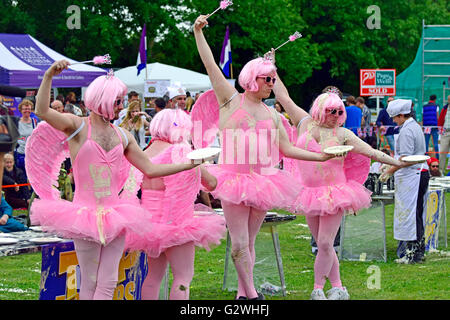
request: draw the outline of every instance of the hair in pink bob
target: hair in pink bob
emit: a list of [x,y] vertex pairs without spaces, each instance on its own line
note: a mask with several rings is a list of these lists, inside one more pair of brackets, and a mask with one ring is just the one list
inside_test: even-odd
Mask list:
[[168,142],[173,144],[178,143],[189,142],[190,136],[191,138],[192,122],[190,116],[186,114],[183,110],[179,109],[164,109],[156,114],[152,120],[149,128],[152,138],[160,139]]
[[108,75],[97,77],[88,87],[86,90],[84,99],[86,107],[93,112],[109,120],[114,119],[114,108],[117,97],[123,98],[127,93],[127,87],[121,80],[114,76]]
[[259,90],[259,87],[256,81],[257,77],[263,75],[268,75],[271,73],[276,71],[275,65],[269,60],[260,57],[252,60],[247,63],[240,72],[238,80],[241,87],[246,91],[255,92]]
[[343,125],[346,119],[346,112],[345,107],[342,101],[337,94],[328,92],[320,95],[315,99],[311,108],[310,113],[311,117],[320,125],[324,125],[326,118],[326,109],[330,110],[335,109],[344,111],[343,113],[338,119],[338,124],[339,126]]

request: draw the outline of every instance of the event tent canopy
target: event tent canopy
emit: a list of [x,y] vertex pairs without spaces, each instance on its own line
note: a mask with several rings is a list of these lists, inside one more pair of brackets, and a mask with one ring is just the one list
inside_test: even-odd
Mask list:
[[[4,34],[0,33],[0,84],[5,85],[16,86],[24,88],[35,88],[39,87],[45,72],[54,61],[65,59],[72,63],[77,62],[62,55],[46,46],[28,34]],[[86,87],[97,77],[106,73],[104,69],[90,65],[82,64],[70,66],[70,68],[59,75],[53,78],[53,87],[68,87],[72,88],[81,87]]]
[[[189,70],[160,63],[149,63],[147,67],[148,80],[169,80],[173,83],[179,82],[187,91],[196,92],[209,90],[212,86],[209,78],[207,75]],[[140,73],[138,77],[136,66],[131,66],[119,70],[115,72],[115,76],[122,80],[126,84],[128,88],[142,94],[144,93],[144,84],[146,75],[146,71],[144,68]]]

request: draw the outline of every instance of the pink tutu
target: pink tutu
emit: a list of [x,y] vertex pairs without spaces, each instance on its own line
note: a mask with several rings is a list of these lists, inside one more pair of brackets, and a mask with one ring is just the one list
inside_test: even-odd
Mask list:
[[[151,231],[141,235],[127,233],[126,248],[130,250],[143,250],[151,257],[157,257],[168,248],[190,242],[209,251],[211,244],[219,245],[226,232],[225,221],[223,217],[211,211],[207,212],[194,212],[194,202],[200,188],[200,174],[197,168],[161,178],[164,180],[165,190],[142,189],[142,197],[141,206],[149,212],[147,220],[152,226]],[[173,145],[165,150],[159,155],[150,160],[154,163],[171,163],[171,154],[179,155],[181,150],[185,154],[192,149],[186,145]]]
[[[313,215],[318,215],[322,216],[336,214],[342,212],[345,214],[354,214],[361,209],[370,207],[371,203],[371,192],[363,186],[363,184],[368,175],[370,164],[370,159],[360,154],[350,152],[345,159],[337,158],[323,162],[305,161],[296,161],[298,167],[292,166],[290,169],[300,183],[299,193],[290,210],[296,214]],[[308,144],[307,141],[308,130],[299,137],[296,145],[301,148],[314,152],[320,152],[321,147],[311,136]]]
[[260,174],[253,171],[249,173],[241,173],[227,168],[223,165],[210,165],[206,169],[217,178],[217,186],[215,190],[211,192],[214,198],[235,204],[243,204],[263,211],[267,211],[273,209],[290,209],[289,204],[292,204],[296,198],[300,185],[295,181],[296,179],[289,173],[285,171],[277,169],[273,169],[275,174]]
[[301,186],[298,197],[294,203],[292,211],[296,210],[295,214],[316,215],[328,215],[335,214],[339,212],[344,212],[347,214],[352,214],[362,209],[370,207],[371,203],[371,192],[359,183],[355,181],[351,180],[345,183],[327,186],[313,187]]
[[44,231],[54,233],[61,237],[68,238],[76,238],[94,241],[107,244],[118,236],[127,233],[135,233],[142,234],[148,231],[151,225],[150,223],[145,223],[148,213],[139,207],[128,203],[120,203],[110,206],[100,207],[90,206],[63,200],[51,200],[35,199],[32,204],[30,217],[32,225],[41,225]]

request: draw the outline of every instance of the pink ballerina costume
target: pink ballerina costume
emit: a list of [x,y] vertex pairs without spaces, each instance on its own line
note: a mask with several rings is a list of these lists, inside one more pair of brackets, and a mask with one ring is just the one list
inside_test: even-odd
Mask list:
[[[296,174],[301,186],[296,199],[291,210],[297,214],[314,215],[333,215],[337,213],[353,214],[362,209],[370,207],[371,201],[371,192],[362,185],[368,176],[370,164],[370,158],[356,153],[350,152],[345,159],[337,158],[322,162],[295,160],[297,165]],[[312,136],[308,129],[297,140],[296,146],[303,149],[314,152],[322,152],[322,147]],[[337,140],[333,145],[338,145]]]
[[[209,251],[211,245],[219,245],[221,240],[225,235],[226,230],[224,218],[212,211],[206,212],[194,212],[194,202],[201,187],[199,170],[193,169],[163,177],[165,190],[142,189],[141,206],[147,210],[149,214],[147,218],[153,226],[151,231],[142,236],[135,234],[128,234],[126,240],[126,247],[130,250],[143,250],[152,258],[159,257],[162,252],[169,248],[191,242],[196,246],[201,247]],[[175,158],[184,160],[187,153],[191,151],[191,146],[184,144],[173,144],[161,153],[151,159],[152,163],[163,164],[176,163]]]
[[40,124],[34,132],[35,136],[27,146],[28,169],[31,174],[30,181],[41,199],[35,199],[31,207],[31,223],[37,225],[41,225],[43,230],[55,233],[62,237],[94,241],[106,245],[116,238],[129,232],[141,234],[149,230],[150,224],[141,223],[146,216],[145,210],[124,199],[119,199],[119,194],[126,180],[130,165],[123,155],[122,135],[114,125],[113,127],[121,142],[111,150],[106,151],[95,141],[91,137],[91,129],[90,118],[88,118],[88,133],[86,141],[81,147],[72,163],[76,188],[73,203],[52,195],[52,191],[48,192],[49,186],[42,185],[40,177],[44,175],[54,176],[59,170],[60,162],[54,159],[62,160],[60,155],[49,152],[47,148],[52,146],[42,140],[46,140],[51,144],[60,144],[65,135],[45,123]]
[[[227,121],[221,133],[221,152],[218,165],[211,165],[207,168],[210,173],[216,177],[218,182],[215,190],[211,192],[214,197],[233,204],[239,204],[265,211],[276,208],[284,209],[288,208],[288,204],[293,202],[297,194],[298,185],[289,172],[274,168],[281,158],[277,138],[277,131],[274,125],[274,119],[258,120],[254,119],[242,106],[246,94],[242,94],[240,105]],[[267,111],[271,114],[270,110],[264,105]],[[205,92],[200,99],[207,94]]]

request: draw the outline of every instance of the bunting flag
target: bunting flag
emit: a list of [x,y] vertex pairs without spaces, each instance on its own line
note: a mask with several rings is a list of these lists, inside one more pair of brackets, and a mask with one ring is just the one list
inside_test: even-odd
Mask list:
[[231,48],[231,44],[229,34],[229,28],[227,25],[225,36],[221,53],[220,61],[219,65],[222,70],[224,74],[227,78],[230,78],[231,65],[232,61]]
[[146,24],[144,24],[142,31],[140,43],[139,50],[137,58],[137,65],[136,63],[137,71],[137,75],[139,75],[142,70],[146,68],[147,60],[147,51],[146,30]]

